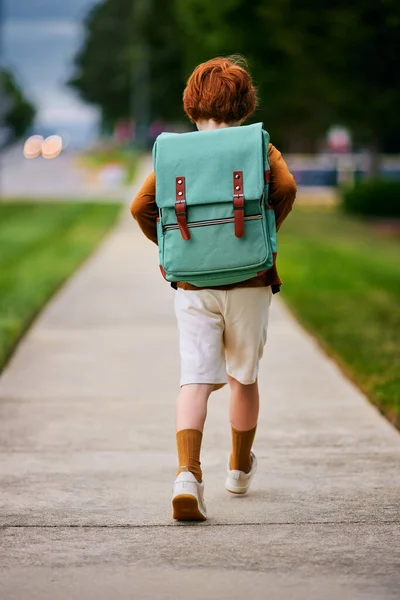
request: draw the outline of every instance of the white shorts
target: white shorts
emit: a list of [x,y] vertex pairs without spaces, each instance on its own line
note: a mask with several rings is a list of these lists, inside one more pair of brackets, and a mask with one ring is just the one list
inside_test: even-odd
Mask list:
[[194,383],[215,384],[224,384],[228,382],[227,374],[243,384],[251,384],[257,380],[259,361],[262,356],[267,336],[268,317],[272,294],[271,287],[265,287],[237,288],[229,290],[204,289],[191,291],[178,288],[175,297],[175,309],[180,335],[181,375],[181,386]]

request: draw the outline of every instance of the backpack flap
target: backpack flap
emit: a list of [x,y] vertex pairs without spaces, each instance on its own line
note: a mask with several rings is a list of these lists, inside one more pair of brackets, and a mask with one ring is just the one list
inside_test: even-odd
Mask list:
[[[261,199],[264,189],[263,134],[261,122],[252,125],[200,131],[179,134],[163,133],[158,137],[153,150],[154,166],[156,174],[156,203],[161,208],[173,208],[178,200],[182,200],[182,207],[228,202],[232,203],[234,193],[243,193],[244,201]],[[184,182],[184,189],[180,187],[179,180]]]

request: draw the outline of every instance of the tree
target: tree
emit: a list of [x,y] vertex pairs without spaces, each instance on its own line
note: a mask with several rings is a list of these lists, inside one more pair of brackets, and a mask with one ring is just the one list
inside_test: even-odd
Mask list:
[[345,1],[334,13],[331,36],[333,47],[341,50],[332,58],[332,77],[336,80],[339,91],[336,95],[336,108],[339,118],[351,128],[359,143],[367,144],[377,152],[384,150],[399,151],[400,127],[400,71],[398,65],[398,59],[400,52],[400,13],[398,0],[384,0],[377,2],[370,0],[360,0],[352,5]]
[[[333,122],[350,127],[357,142],[369,144],[378,149],[399,149],[400,119],[399,107],[400,72],[397,66],[400,35],[400,14],[397,8],[398,0],[361,0],[356,3],[338,0],[325,7],[319,0],[228,0],[104,0],[88,16],[86,40],[76,60],[76,73],[72,82],[85,99],[101,107],[104,121],[110,124],[131,114],[134,97],[141,97],[137,67],[148,60],[150,67],[150,90],[151,118],[176,119],[183,117],[181,97],[186,79],[197,64],[215,56],[239,53],[246,57],[260,96],[260,107],[253,118],[263,121],[277,144],[289,150],[313,150]],[[148,57],[143,56],[143,47],[148,48]],[[149,10],[139,10],[145,3]]]
[[183,85],[181,43],[172,3],[161,0],[152,0],[150,10],[137,10],[144,4],[139,0],[105,0],[91,11],[86,21],[86,39],[75,60],[75,73],[70,84],[76,88],[85,100],[100,107],[105,125],[112,127],[120,118],[129,118],[134,110],[136,97],[142,93],[139,81],[135,76],[135,65],[142,60],[140,39],[145,37],[150,56],[144,58],[149,61],[150,79],[150,113],[152,119],[182,117],[181,96]]
[[22,137],[33,123],[35,117],[36,111],[33,105],[25,97],[22,90],[16,81],[14,75],[8,70],[3,67],[0,71],[0,83],[1,95],[0,116],[2,124],[11,130],[13,137],[18,138]]

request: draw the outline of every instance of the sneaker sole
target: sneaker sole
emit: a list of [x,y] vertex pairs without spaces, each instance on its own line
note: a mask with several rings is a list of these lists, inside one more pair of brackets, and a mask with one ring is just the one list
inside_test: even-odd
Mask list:
[[172,500],[173,512],[173,519],[180,521],[205,521],[206,517],[203,515],[199,509],[198,504],[196,497],[188,494],[182,494],[177,496]]
[[243,495],[247,493],[248,491],[250,486],[249,486],[246,488],[241,488],[235,489],[225,486],[225,489],[229,492],[236,495]]

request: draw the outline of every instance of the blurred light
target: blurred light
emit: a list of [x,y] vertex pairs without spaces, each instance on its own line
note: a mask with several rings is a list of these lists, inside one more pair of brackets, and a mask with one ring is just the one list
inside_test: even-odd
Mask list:
[[70,134],[67,132],[61,132],[60,135],[62,139],[62,148],[63,150],[69,145],[71,138]]
[[63,142],[61,136],[57,135],[51,135],[44,140],[42,144],[42,153],[43,157],[47,159],[51,159],[57,157],[61,152],[63,148]]
[[41,154],[42,150],[43,138],[41,135],[31,135],[26,141],[24,145],[24,154],[25,158],[32,159],[37,157]]
[[347,128],[340,126],[335,125],[330,128],[327,134],[327,144],[329,149],[335,152],[347,153],[351,151],[351,139],[350,132]]

